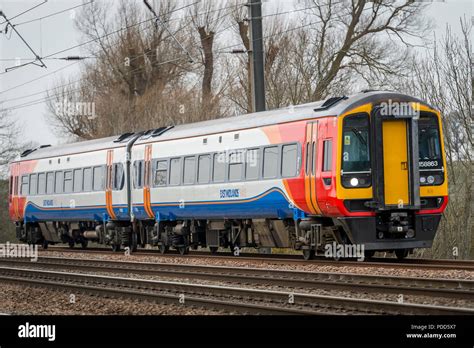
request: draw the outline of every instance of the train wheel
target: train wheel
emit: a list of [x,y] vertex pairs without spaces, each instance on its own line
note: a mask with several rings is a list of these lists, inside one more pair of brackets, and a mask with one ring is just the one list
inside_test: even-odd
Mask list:
[[73,241],[69,241],[68,245],[69,243],[69,248],[72,249],[75,247],[75,242]]
[[218,250],[218,247],[209,247],[211,255],[212,254],[217,254]]
[[169,248],[169,247],[163,244],[160,244],[159,246],[159,250],[161,254],[164,254],[168,252]]
[[48,249],[48,246],[49,244],[47,240],[43,240],[42,247],[44,250]]
[[315,250],[305,249],[303,251],[303,258],[306,260],[310,260],[314,259],[315,255]]
[[88,240],[84,239],[82,240],[81,241],[81,248],[83,249],[87,249],[88,244]]
[[399,250],[395,250],[395,254],[397,258],[397,259],[402,260],[408,256],[408,249],[397,249]]
[[131,234],[131,242],[130,249],[132,252],[136,252],[137,251],[138,245],[137,234],[133,232]]
[[120,245],[114,244],[111,246],[113,252],[119,252],[120,250]]
[[181,246],[182,247],[178,247],[178,252],[179,250],[180,255],[185,255],[189,253],[189,247]]

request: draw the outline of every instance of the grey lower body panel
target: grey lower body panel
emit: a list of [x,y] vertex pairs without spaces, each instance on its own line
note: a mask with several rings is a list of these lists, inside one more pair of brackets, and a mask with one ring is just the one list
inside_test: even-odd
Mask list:
[[429,215],[416,215],[414,219],[414,227],[415,235],[411,238],[406,238],[405,235],[393,236],[381,239],[378,236],[377,220],[376,217],[342,217],[337,219],[337,223],[343,227],[352,243],[357,244],[363,244],[366,250],[377,250],[379,251],[401,249],[426,248],[431,248],[442,214],[431,214]]

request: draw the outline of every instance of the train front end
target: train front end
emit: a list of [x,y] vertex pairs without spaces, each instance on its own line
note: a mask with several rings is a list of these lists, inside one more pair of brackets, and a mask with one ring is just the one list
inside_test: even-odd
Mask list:
[[337,169],[337,198],[343,215],[334,219],[335,223],[342,227],[352,243],[363,245],[369,256],[375,251],[394,251],[399,259],[407,256],[409,252],[416,248],[430,248],[448,200],[447,174],[440,112],[424,104],[400,98],[396,98],[360,106],[339,117],[338,134],[339,139]]

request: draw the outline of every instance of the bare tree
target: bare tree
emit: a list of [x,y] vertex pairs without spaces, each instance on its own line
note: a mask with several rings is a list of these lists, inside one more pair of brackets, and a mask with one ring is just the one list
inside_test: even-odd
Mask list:
[[[147,128],[154,128],[167,124],[181,123],[182,119],[182,110],[192,110],[195,106],[194,100],[178,98],[171,99],[175,88],[179,88],[181,93],[194,98],[198,97],[193,88],[184,84],[184,80],[188,78],[192,66],[181,46],[191,51],[192,41],[184,30],[190,22],[181,13],[177,17],[178,9],[175,2],[171,0],[165,0],[152,4],[158,16],[158,21],[139,3],[123,1],[118,6],[116,16],[111,16],[107,3],[96,2],[86,7],[76,21],[77,27],[91,43],[88,47],[89,52],[97,57],[94,61],[84,66],[81,80],[76,84],[65,86],[61,83],[56,84],[57,88],[49,96],[49,113],[56,128],[75,138],[87,139]],[[64,101],[77,105],[81,103],[94,103],[96,118],[68,112],[61,112],[56,106]],[[165,103],[174,107],[174,116],[162,112]],[[176,104],[176,100],[182,100],[185,104]]]
[[201,62],[203,67],[202,80],[202,101],[203,109],[208,112],[212,110],[212,105],[214,101],[213,88],[213,80],[215,65],[215,56],[214,49],[216,33],[221,26],[225,19],[223,5],[223,1],[209,0],[203,0],[194,4],[189,12],[193,25],[199,36],[199,44],[200,48]]
[[[410,1],[396,2],[389,0],[372,1],[360,0],[349,1],[341,0],[314,0],[298,2],[301,7],[295,9],[295,13],[285,14],[285,17],[271,15],[264,18],[264,38],[266,53],[265,61],[267,106],[271,108],[323,99],[331,94],[344,94],[367,87],[375,88],[387,85],[391,78],[409,73],[405,62],[416,39],[421,39],[431,24],[420,15],[424,5]],[[240,68],[236,69],[238,76],[229,97],[244,111],[250,110],[250,88],[248,82],[250,64],[246,55],[244,59],[240,57]],[[238,26],[238,34],[243,45],[247,51],[251,49],[245,11],[241,7],[235,11],[233,18]]]
[[7,165],[14,157],[18,155],[21,147],[18,142],[19,129],[18,128],[16,122],[12,120],[10,116],[7,112],[3,111],[4,112],[0,112],[0,178],[5,176],[7,169]]

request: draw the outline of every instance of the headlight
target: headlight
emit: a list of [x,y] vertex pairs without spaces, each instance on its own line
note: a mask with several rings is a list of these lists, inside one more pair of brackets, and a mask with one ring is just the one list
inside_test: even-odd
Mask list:
[[343,174],[341,178],[342,184],[343,187],[348,188],[366,188],[371,186],[371,174],[369,173],[352,173],[348,174]]
[[433,173],[431,174],[425,173],[425,176],[420,176],[420,184],[421,186],[434,185],[441,185],[444,181],[444,174],[442,173]]

